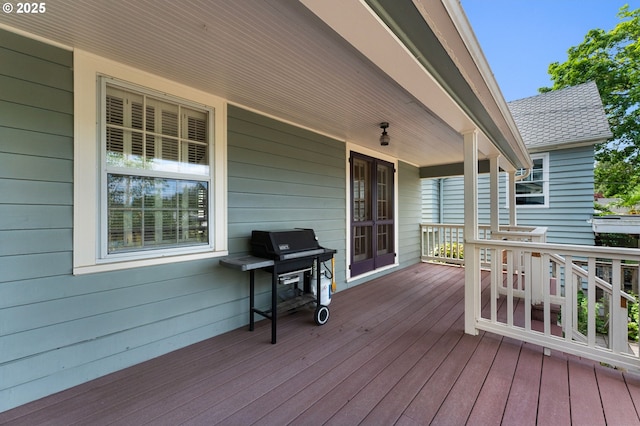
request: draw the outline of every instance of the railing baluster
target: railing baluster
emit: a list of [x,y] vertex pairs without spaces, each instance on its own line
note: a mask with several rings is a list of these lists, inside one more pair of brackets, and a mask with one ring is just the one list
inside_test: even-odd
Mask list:
[[548,336],[551,335],[550,312],[550,274],[549,261],[549,257],[546,253],[542,255],[542,278],[543,298],[544,320],[544,334]]
[[574,312],[578,313],[576,308],[574,311],[576,300],[576,295],[577,291],[574,284],[572,263],[573,265],[573,259],[571,255],[565,256],[564,269],[564,290],[565,288],[564,305],[561,310],[562,318],[562,325],[565,335],[565,340],[569,342],[573,340],[573,325],[577,318],[574,320]]
[[523,282],[525,298],[525,328],[527,331],[531,331],[531,311],[532,305],[531,300],[532,300],[531,277],[531,258],[532,260],[531,252],[528,251],[524,253],[523,266]]
[[490,302],[491,306],[490,319],[494,324],[497,320],[497,310],[498,290],[498,286],[502,277],[502,267],[498,259],[502,257],[497,254],[501,250],[495,249],[491,249],[491,266],[490,270],[491,278],[491,300]]
[[596,347],[596,319],[595,292],[596,294],[595,281],[595,257],[589,257],[588,260],[588,305],[587,303],[588,309],[587,314],[588,324],[587,331],[588,347]]
[[513,326],[513,283],[514,285],[513,276],[513,263],[514,251],[510,249],[507,253],[507,302],[507,323],[509,326]]
[[627,314],[626,299],[622,304],[621,293],[621,261],[614,259],[612,263],[612,293],[610,309],[611,348],[615,353],[624,353],[628,352],[628,339],[626,329]]

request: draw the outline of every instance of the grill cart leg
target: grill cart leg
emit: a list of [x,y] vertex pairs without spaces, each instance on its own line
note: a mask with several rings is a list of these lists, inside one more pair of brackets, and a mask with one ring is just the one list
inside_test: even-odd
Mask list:
[[254,319],[255,297],[255,272],[252,268],[250,271],[250,306],[249,313],[250,311],[249,326],[249,330],[254,332],[254,326],[255,322]]
[[277,265],[274,265],[272,275],[272,287],[271,298],[272,296],[271,305],[271,343],[274,344],[276,343],[277,329]]

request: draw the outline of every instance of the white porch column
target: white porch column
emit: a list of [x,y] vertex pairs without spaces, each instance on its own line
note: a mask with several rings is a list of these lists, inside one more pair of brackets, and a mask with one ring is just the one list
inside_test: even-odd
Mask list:
[[490,157],[490,225],[492,233],[499,231],[500,223],[499,208],[500,210],[499,201],[499,166],[498,157]]
[[509,196],[509,226],[517,226],[516,205],[515,181],[516,179],[515,170],[508,173],[509,188],[508,192]]
[[477,240],[478,234],[478,207],[477,203],[478,179],[478,134],[476,130],[464,134],[464,203],[465,277],[465,333],[477,336],[476,321],[480,314],[480,255],[473,241]]

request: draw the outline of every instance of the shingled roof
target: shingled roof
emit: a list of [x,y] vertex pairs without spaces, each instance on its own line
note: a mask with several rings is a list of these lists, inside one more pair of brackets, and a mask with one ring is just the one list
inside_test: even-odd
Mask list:
[[545,93],[535,96],[514,101],[507,103],[524,141],[530,152],[537,152],[598,143],[604,141],[612,136],[597,87],[595,82],[588,82],[583,84]]

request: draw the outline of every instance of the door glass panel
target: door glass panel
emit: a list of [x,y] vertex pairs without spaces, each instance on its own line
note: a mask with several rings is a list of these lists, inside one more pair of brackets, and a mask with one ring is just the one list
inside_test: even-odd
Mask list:
[[392,218],[392,191],[393,185],[392,178],[393,174],[392,168],[386,165],[378,164],[377,169],[377,220],[387,220]]
[[354,232],[353,241],[354,261],[360,261],[373,258],[372,257],[371,245],[372,229],[370,226],[354,226]]
[[370,193],[371,182],[370,167],[368,162],[364,160],[354,158],[353,163],[353,192],[352,196],[353,204],[353,222],[367,221],[371,221],[371,191]]
[[393,245],[392,244],[392,225],[378,225],[377,242],[377,254],[378,256],[386,254],[391,253]]

